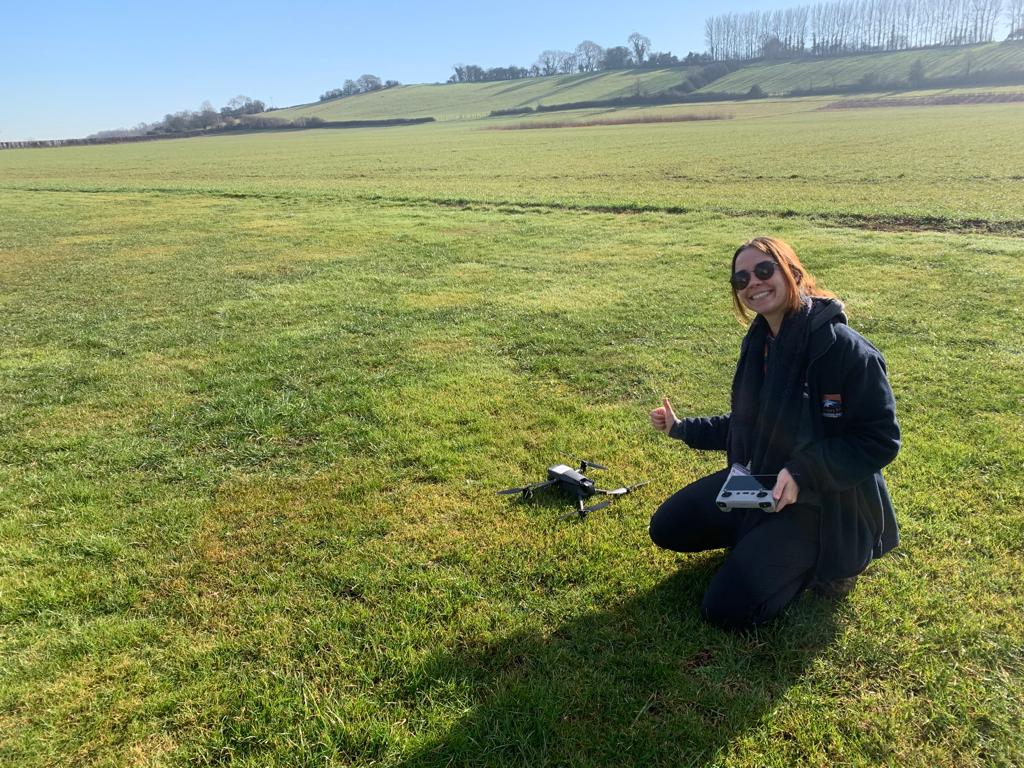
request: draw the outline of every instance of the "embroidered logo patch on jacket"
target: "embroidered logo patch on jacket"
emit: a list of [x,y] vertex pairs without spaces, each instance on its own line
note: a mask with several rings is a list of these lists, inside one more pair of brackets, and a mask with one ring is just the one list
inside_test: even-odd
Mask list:
[[827,394],[822,397],[821,410],[822,416],[826,418],[841,418],[843,414],[843,409],[842,396],[839,394]]

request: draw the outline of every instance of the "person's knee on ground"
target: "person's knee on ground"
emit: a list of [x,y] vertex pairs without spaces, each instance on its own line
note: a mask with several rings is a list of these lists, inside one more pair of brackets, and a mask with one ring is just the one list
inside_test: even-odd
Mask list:
[[762,606],[756,599],[752,591],[735,584],[722,585],[718,580],[713,580],[702,601],[701,616],[709,623],[723,629],[740,631],[750,629],[762,622],[775,616],[763,616]]
[[734,551],[712,579],[702,601],[701,613],[705,621],[725,629],[744,630],[768,622],[775,618],[803,592],[808,580],[808,572],[795,572],[788,574],[778,574],[781,578],[775,582],[767,576],[772,570],[760,567],[758,563],[748,562]]
[[648,532],[653,543],[660,548],[665,549],[672,549],[671,545],[674,540],[674,532],[676,528],[676,524],[671,521],[669,512],[666,508],[666,504],[662,504],[651,517]]
[[653,543],[661,548],[679,552],[693,552],[730,546],[734,537],[734,520],[716,508],[714,501],[725,475],[724,471],[700,479],[681,489],[664,501],[652,516],[649,525],[649,534]]
[[670,504],[671,499],[663,504],[651,517],[648,532],[653,543],[660,548],[678,552],[697,552],[716,547],[714,543],[706,541],[706,536],[698,522],[686,507]]

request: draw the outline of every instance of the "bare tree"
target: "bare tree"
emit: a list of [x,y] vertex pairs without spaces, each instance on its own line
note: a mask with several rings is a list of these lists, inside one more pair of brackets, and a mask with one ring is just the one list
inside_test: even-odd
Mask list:
[[597,70],[604,55],[604,50],[601,46],[594,42],[589,40],[585,40],[577,46],[576,51],[577,66],[580,72],[592,72]]
[[628,42],[632,49],[635,63],[639,66],[643,64],[647,54],[651,49],[651,40],[637,32],[633,32],[628,38]]
[[571,74],[576,70],[577,64],[577,54],[564,51],[560,51],[558,61],[558,72],[565,74]]
[[381,89],[383,84],[379,77],[371,74],[364,74],[359,77],[356,82],[361,92],[365,93]]
[[707,52],[713,60],[719,60],[719,53],[720,37],[717,30],[719,17],[710,17],[705,20],[705,43]]
[[815,55],[832,55],[859,50],[900,50],[930,45],[964,45],[992,41],[1001,16],[1010,24],[1010,39],[1024,39],[1024,0],[823,0],[812,5],[780,10],[722,14],[705,19],[705,37],[709,53],[714,60],[788,56],[807,51]]
[[194,127],[203,128],[208,128],[217,125],[220,121],[220,116],[219,111],[215,110],[211,102],[207,100],[200,105],[200,110],[195,116],[193,121]]
[[559,61],[564,52],[552,50],[544,50],[537,59],[536,65],[541,75],[555,75],[559,70]]
[[1020,39],[1024,39],[1024,0],[1007,0],[1006,9],[1006,16],[1009,26],[1009,31],[1008,40]]
[[980,35],[979,42],[990,42],[994,39],[995,33],[995,28],[999,18],[1002,13],[1002,0],[981,0],[980,7],[978,11],[980,18],[979,23]]

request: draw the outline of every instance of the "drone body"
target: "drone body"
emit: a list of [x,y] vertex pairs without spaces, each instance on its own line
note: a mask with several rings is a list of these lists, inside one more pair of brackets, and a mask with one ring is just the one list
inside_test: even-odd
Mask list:
[[565,464],[553,465],[547,469],[548,481],[571,493],[578,492],[582,494],[584,498],[588,498],[596,492],[595,481],[587,477],[582,473],[583,467],[579,470],[575,470]]
[[[605,470],[605,466],[582,459],[578,470],[564,464],[557,464],[547,468],[547,480],[521,487],[505,489],[496,493],[501,494],[519,494],[525,499],[531,499],[534,492],[545,488],[554,487],[575,498],[577,511],[561,516],[559,520],[574,516],[585,518],[588,513],[608,506],[615,497],[627,494],[647,483],[646,482],[610,490],[598,488],[594,480],[583,474],[590,468]],[[603,494],[614,498],[586,507],[584,501],[597,494]]]

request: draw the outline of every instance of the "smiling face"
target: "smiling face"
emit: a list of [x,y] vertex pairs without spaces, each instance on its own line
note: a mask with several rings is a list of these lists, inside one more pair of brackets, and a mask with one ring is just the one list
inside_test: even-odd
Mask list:
[[736,292],[741,302],[752,311],[764,316],[773,330],[777,329],[789,306],[789,290],[781,270],[777,266],[770,278],[760,280],[755,273],[756,265],[764,261],[774,261],[771,256],[756,248],[750,247],[743,249],[735,259],[734,272],[747,271],[750,276],[748,286]]

